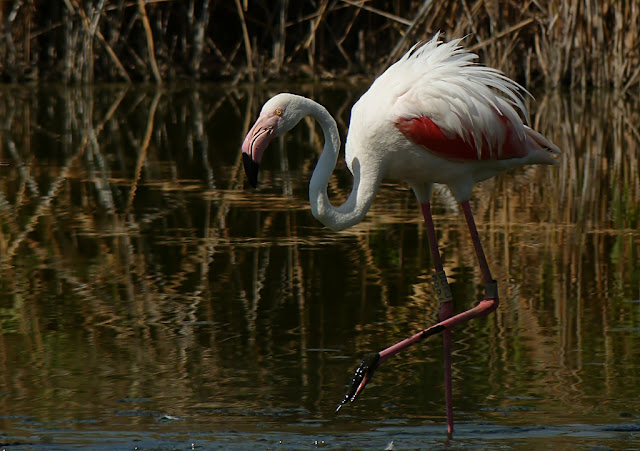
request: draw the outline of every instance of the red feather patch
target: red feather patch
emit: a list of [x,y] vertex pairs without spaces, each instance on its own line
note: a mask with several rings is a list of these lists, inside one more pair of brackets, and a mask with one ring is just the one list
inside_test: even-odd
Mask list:
[[497,115],[496,126],[505,128],[505,140],[500,151],[496,146],[491,147],[483,134],[479,153],[472,135],[467,142],[460,136],[447,137],[439,127],[430,119],[426,117],[418,117],[410,119],[401,118],[396,123],[396,127],[411,141],[426,148],[439,156],[449,159],[464,161],[519,158],[526,155],[524,142],[518,139],[506,117]]

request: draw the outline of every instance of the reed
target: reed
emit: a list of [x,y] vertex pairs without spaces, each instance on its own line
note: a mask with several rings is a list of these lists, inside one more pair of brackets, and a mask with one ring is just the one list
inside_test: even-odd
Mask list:
[[640,87],[640,8],[635,0],[551,0],[547,2],[500,2],[496,0],[432,0],[401,2],[389,0],[343,0],[299,1],[235,0],[231,2],[211,2],[207,0],[67,0],[56,2],[45,0],[15,0],[0,3],[0,21],[4,29],[0,40],[1,78],[10,82],[32,80],[75,82],[112,81],[152,81],[156,83],[184,78],[211,80],[254,81],[309,78],[330,79],[355,75],[368,78],[381,71],[400,56],[414,41],[428,39],[439,29],[449,38],[467,36],[466,45],[478,53],[484,63],[497,67],[529,86],[539,83],[549,86],[608,86],[624,92]]

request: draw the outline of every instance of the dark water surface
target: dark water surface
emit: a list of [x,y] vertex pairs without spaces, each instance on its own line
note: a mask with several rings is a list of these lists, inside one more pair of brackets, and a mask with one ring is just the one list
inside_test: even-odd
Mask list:
[[[562,166],[518,169],[476,186],[473,203],[479,228],[503,301],[496,315],[455,329],[453,365],[456,434],[447,442],[444,409],[441,338],[434,337],[384,364],[357,403],[333,414],[353,370],[363,353],[380,349],[434,322],[438,307],[431,285],[431,263],[418,205],[406,186],[385,183],[365,222],[345,232],[332,233],[310,216],[307,185],[322,144],[321,130],[305,120],[283,139],[274,142],[263,160],[259,191],[248,188],[241,165],[240,144],[265,99],[284,88],[316,98],[336,116],[344,137],[351,107],[363,90],[336,86],[270,87],[266,90],[201,85],[157,90],[140,87],[10,87],[0,89],[0,446],[9,449],[214,449],[415,448],[524,449],[629,449],[640,446],[640,107],[637,99],[620,99],[609,93],[539,94],[532,106],[534,126],[563,148]],[[435,192],[434,209],[444,260],[459,311],[470,307],[481,295],[480,276],[462,215],[445,189]],[[341,159],[329,187],[331,198],[340,203],[350,191],[350,175]]]

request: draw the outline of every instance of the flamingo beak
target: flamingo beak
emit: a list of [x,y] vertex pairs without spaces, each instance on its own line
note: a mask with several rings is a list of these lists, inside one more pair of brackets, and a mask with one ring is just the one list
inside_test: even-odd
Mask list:
[[267,116],[263,114],[257,120],[245,138],[242,145],[243,159],[243,164],[246,175],[251,186],[256,188],[260,163],[264,152],[273,138],[277,123],[280,117],[276,115]]

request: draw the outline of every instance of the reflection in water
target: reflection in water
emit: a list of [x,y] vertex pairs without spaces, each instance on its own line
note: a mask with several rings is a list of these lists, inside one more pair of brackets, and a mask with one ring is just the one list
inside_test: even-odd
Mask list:
[[[357,359],[431,323],[438,313],[430,282],[431,264],[418,207],[406,186],[385,184],[364,223],[336,235],[311,217],[307,197],[308,181],[323,143],[320,131],[310,119],[271,147],[262,164],[259,191],[248,190],[241,167],[240,142],[269,92],[203,86],[158,90],[135,87],[71,88],[45,87],[4,89],[0,94],[0,213],[0,425],[7,434],[33,427],[94,427],[109,430],[145,430],[176,418],[189,422],[185,429],[252,431],[257,430],[351,432],[393,425],[444,423],[440,339],[432,339],[380,368],[363,399],[336,418],[332,414]],[[640,423],[640,255],[639,107],[637,100],[619,99],[602,92],[540,95],[533,107],[536,128],[563,148],[562,168],[532,167],[508,173],[476,186],[473,208],[504,302],[494,317],[454,330],[454,391],[461,425],[488,422],[517,425]],[[467,309],[482,293],[464,220],[445,189],[437,191],[433,210],[458,310]],[[338,87],[295,89],[318,100],[334,114],[344,139],[350,108],[362,90]],[[341,160],[329,184],[330,197],[339,204],[349,193],[351,177]]]

